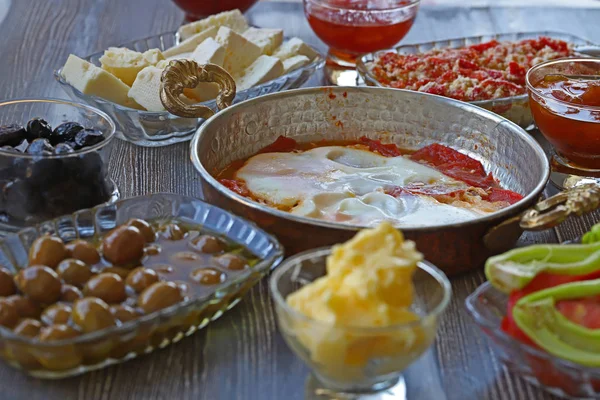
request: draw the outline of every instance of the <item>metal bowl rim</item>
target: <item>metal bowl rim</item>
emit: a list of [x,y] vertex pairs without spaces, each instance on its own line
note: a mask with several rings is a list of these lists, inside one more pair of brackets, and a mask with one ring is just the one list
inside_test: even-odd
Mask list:
[[197,171],[203,179],[222,195],[253,210],[267,213],[294,222],[338,230],[357,231],[365,228],[365,226],[330,222],[313,218],[299,216],[260,204],[233,192],[221,184],[205,169],[200,160],[197,148],[202,134],[208,130],[214,120],[225,117],[236,112],[240,108],[266,100],[270,100],[304,94],[317,94],[332,90],[344,92],[361,91],[374,92],[373,95],[381,91],[404,92],[411,96],[434,97],[438,102],[447,103],[456,108],[462,108],[466,111],[484,116],[489,119],[494,120],[499,124],[504,123],[509,125],[514,133],[530,145],[545,171],[542,178],[531,192],[518,202],[498,211],[467,221],[456,223],[436,224],[424,226],[401,226],[402,229],[420,232],[436,231],[440,229],[466,227],[475,223],[490,222],[499,219],[506,219],[517,214],[519,208],[525,204],[529,204],[534,202],[547,184],[550,173],[550,165],[545,153],[541,146],[523,129],[509,120],[483,108],[464,102],[442,96],[400,89],[377,87],[360,87],[326,86],[295,89],[264,95],[237,103],[214,115],[198,128],[190,143],[190,158]]

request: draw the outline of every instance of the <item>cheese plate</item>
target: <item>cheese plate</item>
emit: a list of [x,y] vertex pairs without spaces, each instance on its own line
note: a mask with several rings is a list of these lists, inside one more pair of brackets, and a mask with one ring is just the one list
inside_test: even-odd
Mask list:
[[[158,98],[149,98],[144,92],[150,90],[165,66],[171,59],[192,58],[195,51],[190,41],[198,40],[199,36],[192,36],[182,41],[178,32],[169,32],[122,44],[117,47],[130,49],[145,55],[155,48],[169,57],[157,61],[156,65],[147,64],[137,76],[145,78],[136,83],[135,77],[127,96],[123,95],[125,88],[120,88],[121,95],[116,100],[126,104],[118,104],[99,92],[92,94],[88,91],[89,82],[79,85],[74,80],[65,78],[65,68],[57,69],[54,74],[57,81],[70,98],[96,107],[110,115],[117,125],[117,137],[143,147],[159,147],[190,140],[196,130],[204,121],[203,119],[177,117],[165,111],[148,111],[144,109],[157,104]],[[261,55],[247,65],[244,74],[238,77],[234,74],[238,87],[234,103],[266,94],[300,87],[318,70],[322,68],[325,62],[323,56],[314,47],[304,43],[296,38],[283,38],[283,45],[275,50],[282,52],[280,62],[273,62],[275,57]],[[82,58],[75,57],[78,64],[93,70],[93,76],[115,81],[103,73],[102,58],[106,56],[107,51],[101,51]],[[206,32],[209,36],[204,37],[200,44],[207,47],[202,53],[203,58],[213,51],[205,61],[214,61],[215,56],[220,57],[214,49],[208,48],[210,43],[206,41],[213,32]],[[217,107],[215,99],[199,99],[201,104],[216,111]],[[211,84],[206,84],[195,92],[210,98]],[[264,46],[269,47],[268,38],[262,41],[253,34],[247,34]],[[112,82],[117,86],[128,79],[121,74],[117,82]],[[222,30],[222,36],[227,35],[227,30]],[[306,61],[308,54],[312,55],[312,59]],[[215,35],[219,36],[220,27]]]

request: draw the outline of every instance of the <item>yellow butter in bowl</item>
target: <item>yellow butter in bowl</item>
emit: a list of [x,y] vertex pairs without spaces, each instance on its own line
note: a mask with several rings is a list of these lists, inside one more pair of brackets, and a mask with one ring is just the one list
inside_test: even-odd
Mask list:
[[[325,262],[325,275],[303,284],[300,288],[287,294],[285,302],[291,313],[278,313],[280,326],[292,347],[322,375],[339,382],[358,382],[369,379],[369,375],[382,375],[399,373],[423,353],[435,339],[438,312],[429,315],[426,306],[420,308],[416,302],[414,282],[416,276],[437,283],[436,278],[431,276],[420,267],[423,256],[416,248],[415,243],[404,238],[401,232],[388,223],[383,223],[377,227],[361,231],[350,241],[333,247]],[[286,279],[301,281],[300,277],[311,274],[310,268],[304,269],[300,264]],[[443,285],[439,284],[439,294],[450,287],[442,273]],[[441,273],[433,267],[435,273]]]

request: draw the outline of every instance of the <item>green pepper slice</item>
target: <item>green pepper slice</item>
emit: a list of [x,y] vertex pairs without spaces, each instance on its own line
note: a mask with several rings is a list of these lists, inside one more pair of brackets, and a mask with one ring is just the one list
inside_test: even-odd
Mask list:
[[506,293],[523,288],[532,281],[535,276],[541,273],[547,273],[561,275],[585,275],[600,270],[600,242],[595,242],[588,244],[547,244],[535,245],[511,250],[505,253],[489,258],[485,265],[485,275],[494,287]]
[[568,283],[532,293],[519,300],[513,309],[513,317],[518,327],[532,340],[540,347],[549,353],[558,357],[583,365],[593,367],[600,367],[600,329],[589,329],[581,325],[572,322],[556,309],[556,303],[561,300],[578,299],[600,295],[600,279],[592,280]]

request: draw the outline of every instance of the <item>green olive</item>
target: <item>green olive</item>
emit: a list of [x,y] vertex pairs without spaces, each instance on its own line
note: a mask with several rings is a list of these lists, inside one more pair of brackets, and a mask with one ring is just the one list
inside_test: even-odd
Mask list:
[[123,225],[116,228],[109,232],[104,238],[102,244],[102,251],[105,258],[112,263],[116,265],[125,265],[139,261],[143,257],[144,251],[145,239],[139,229],[133,226],[127,226]]
[[83,287],[93,275],[93,273],[89,267],[81,260],[73,258],[69,258],[60,262],[56,270],[60,278],[66,283],[78,287]]
[[154,270],[147,268],[142,267],[138,267],[130,272],[126,279],[126,283],[138,293],[140,293],[149,286],[155,283],[159,280],[158,274]]
[[119,303],[124,301],[127,296],[126,294],[125,285],[122,279],[119,275],[109,272],[105,272],[92,277],[87,283],[83,290],[84,295],[88,296],[97,297],[108,303]]
[[42,313],[40,318],[43,323],[48,326],[58,324],[67,324],[69,321],[72,312],[72,308],[68,305],[59,303],[47,307]]
[[44,304],[50,304],[55,302],[61,297],[61,283],[59,277],[55,271],[46,266],[34,265],[21,270],[15,279],[18,289],[34,301]]
[[55,236],[42,236],[35,240],[29,251],[29,265],[44,265],[53,269],[56,268],[59,263],[68,256],[67,250],[62,240]]
[[88,242],[84,240],[79,239],[71,242],[66,245],[67,252],[69,257],[79,260],[90,266],[99,263],[101,259],[100,255],[98,251],[93,245]]
[[108,304],[99,298],[91,297],[87,297],[77,300],[74,304],[72,310],[72,319],[75,324],[80,327],[82,331],[87,333],[110,327],[116,325],[116,320],[112,313],[110,312]]
[[125,225],[137,227],[141,233],[144,237],[146,243],[151,243],[156,239],[156,235],[151,225],[147,221],[140,219],[130,219]]
[[34,337],[38,335],[42,327],[42,325],[40,321],[30,318],[26,318],[19,321],[19,322],[13,330],[17,334],[28,337]]
[[156,282],[144,290],[140,295],[138,299],[138,306],[147,314],[160,310],[178,303],[185,299],[180,288],[174,282]]
[[4,297],[12,295],[16,293],[16,286],[14,282],[13,274],[6,268],[0,267],[0,297]]

